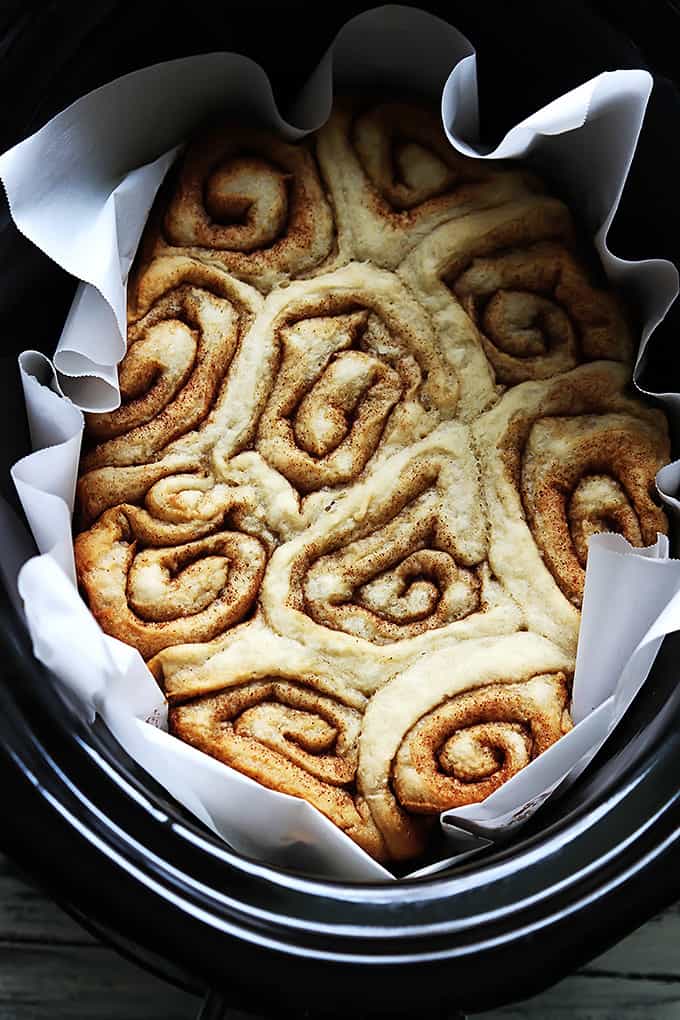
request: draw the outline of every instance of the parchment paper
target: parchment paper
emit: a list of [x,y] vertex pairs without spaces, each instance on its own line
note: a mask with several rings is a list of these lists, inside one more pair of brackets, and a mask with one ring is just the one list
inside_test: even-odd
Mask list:
[[[293,140],[320,126],[329,114],[334,89],[383,87],[398,96],[414,85],[438,103],[451,143],[460,151],[490,159],[526,158],[558,180],[578,217],[590,229],[609,279],[622,290],[643,324],[640,354],[678,293],[678,272],[666,261],[623,262],[608,250],[606,239],[634,152],[652,82],[644,70],[605,73],[558,99],[512,129],[493,152],[479,151],[475,54],[468,40],[446,23],[414,9],[388,6],[358,16],[343,28],[301,94],[288,123],[277,110],[265,71],[237,54],[215,53],[163,63],[128,75],[82,98],[0,159],[0,170],[16,225],[32,241],[81,282],[52,361],[32,351],[21,355],[20,368],[34,452],[14,465],[13,478],[40,553],[23,564],[17,583],[36,653],[77,696],[85,718],[103,717],[124,748],[182,803],[237,850],[278,864],[352,880],[389,880],[393,877],[307,802],[271,791],[167,734],[165,701],[137,651],[102,632],[76,591],[70,522],[85,410],[110,410],[119,404],[116,366],[125,352],[125,279],[155,193],[187,133],[210,113],[230,111],[255,118]],[[647,676],[663,636],[680,627],[680,562],[670,559],[664,536],[648,550],[634,550],[619,536],[598,536],[591,541],[573,697],[574,729],[481,804],[443,814],[441,826],[453,855],[471,854],[525,821],[566,777],[578,774],[601,746]],[[672,513],[680,512],[675,494],[680,477],[678,462],[659,472],[659,488]],[[4,574],[11,582],[23,557],[3,555]],[[449,858],[412,873],[426,875],[449,865]],[[663,397],[671,410],[678,409],[680,397],[672,392]],[[13,523],[0,517],[5,546]]]

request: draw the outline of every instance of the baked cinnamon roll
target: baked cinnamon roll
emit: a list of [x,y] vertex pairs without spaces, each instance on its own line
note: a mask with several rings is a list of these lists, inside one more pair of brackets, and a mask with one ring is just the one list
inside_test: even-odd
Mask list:
[[442,811],[483,800],[555,742],[572,725],[567,711],[572,663],[568,654],[536,635],[523,633],[467,642],[420,659],[374,695],[365,712],[360,743],[358,786],[384,839],[392,859],[407,859],[421,852],[434,817]]
[[200,424],[212,409],[236,353],[262,304],[260,294],[221,271],[192,258],[158,258],[132,279],[129,300],[127,350],[118,370],[122,405],[113,412],[87,415],[88,435],[96,444],[82,459],[84,471],[103,466],[147,463],[173,440]]
[[542,638],[528,634],[473,640],[420,659],[368,700],[351,681],[328,664],[317,675],[305,665],[305,648],[282,638],[272,640],[262,625],[258,633],[234,635],[219,690],[215,670],[197,681],[195,654],[190,668],[177,668],[177,656],[169,648],[150,663],[171,693],[170,732],[270,788],[307,799],[379,861],[398,861],[415,857],[424,849],[434,819],[441,811],[482,800],[537,757],[572,726],[567,709],[572,662],[566,653]]
[[307,143],[287,143],[270,132],[228,122],[203,131],[192,139],[160,192],[141,249],[143,260],[162,254],[187,255],[218,266],[265,292],[281,282],[312,271],[332,254],[334,243],[334,224],[315,161]]
[[480,460],[484,493],[489,515],[489,561],[494,572],[524,609],[529,627],[575,652],[585,574],[588,537],[609,530],[623,535],[634,547],[655,543],[658,532],[667,532],[667,521],[655,498],[655,473],[671,458],[666,416],[627,396],[628,368],[612,362],[597,362],[544,382],[524,383],[507,392],[493,409],[480,417],[472,429]]
[[466,368],[461,380],[463,417],[472,418],[496,399],[499,385],[511,386],[524,381],[546,379],[572,369],[585,362],[603,359],[632,364],[632,332],[618,298],[594,279],[577,253],[575,225],[567,208],[557,199],[535,194],[439,227],[410,254],[399,269],[399,275],[411,286],[436,323],[443,346],[454,350]]
[[170,731],[181,739],[276,791],[303,798],[315,806],[359,845],[375,858],[385,860],[388,856],[382,837],[363,798],[355,788],[362,718],[361,711],[337,697],[329,697],[316,689],[313,677],[284,679],[280,676],[257,679],[172,707],[169,714]]
[[270,371],[269,395],[260,416],[254,446],[258,454],[290,484],[301,504],[326,505],[333,494],[358,481],[388,456],[455,415],[458,379],[441,351],[427,315],[392,273],[352,262],[346,267],[307,281],[299,281],[269,296],[253,330],[263,354],[257,369],[265,379]]
[[[90,530],[77,536],[75,549],[79,578],[94,615],[106,632],[134,646],[147,658],[169,645],[210,640],[241,621],[255,604],[267,557],[263,544],[251,535],[232,531],[219,531],[199,540],[176,546],[156,546],[141,543],[136,524],[141,516],[136,507],[123,505],[105,512]],[[141,534],[147,541],[154,536]]]
[[364,483],[357,485],[307,529],[275,550],[262,585],[261,602],[266,620],[275,631],[300,641],[354,674],[363,691],[373,690],[416,656],[470,637],[511,632],[522,623],[516,604],[490,572],[487,561],[487,522],[479,491],[477,469],[467,428],[451,421],[375,469]]
[[380,266],[395,269],[412,247],[440,224],[478,210],[497,205],[541,187],[536,179],[526,172],[496,166],[462,156],[453,149],[443,131],[440,116],[435,111],[409,103],[385,102],[367,106],[346,102],[337,104],[327,123],[319,132],[315,149],[329,188],[336,216],[340,251],[358,259],[368,259]]

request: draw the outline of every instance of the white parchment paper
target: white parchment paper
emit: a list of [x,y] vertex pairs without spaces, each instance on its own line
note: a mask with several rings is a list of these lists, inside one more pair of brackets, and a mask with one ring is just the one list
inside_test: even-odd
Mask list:
[[[20,368],[34,452],[14,465],[13,478],[40,553],[24,562],[16,541],[1,563],[6,577],[16,579],[36,653],[77,696],[85,719],[101,715],[128,753],[201,820],[241,852],[282,865],[357,881],[394,878],[308,803],[269,790],[167,734],[165,701],[137,651],[103,633],[77,593],[70,524],[85,410],[110,410],[119,404],[117,365],[125,351],[125,292],[127,273],[157,189],[188,132],[207,116],[219,111],[251,116],[293,140],[320,126],[329,115],[334,89],[386,88],[398,96],[414,88],[438,102],[451,143],[462,152],[490,159],[528,159],[556,180],[582,222],[589,228],[609,279],[623,291],[642,323],[640,354],[678,293],[678,275],[671,263],[660,260],[626,263],[608,250],[607,237],[634,152],[653,81],[644,70],[603,73],[513,127],[494,151],[479,151],[475,54],[468,40],[446,23],[412,8],[389,6],[362,14],[345,25],[303,90],[288,122],[278,112],[266,72],[242,55],[215,53],[158,64],[118,79],[79,100],[36,133],[0,157],[0,171],[16,226],[80,283],[52,361],[33,351],[21,355]],[[664,536],[648,550],[634,550],[619,536],[599,536],[591,541],[573,698],[574,729],[481,804],[443,814],[441,827],[454,855],[471,854],[525,821],[566,778],[578,774],[594,756],[645,680],[664,634],[680,627],[680,561],[670,559]],[[670,510],[678,513],[679,462],[660,471],[657,483]],[[428,875],[450,864],[449,857],[413,874]],[[2,515],[0,523],[5,540],[16,523]],[[680,395],[664,395],[670,410],[680,407]]]

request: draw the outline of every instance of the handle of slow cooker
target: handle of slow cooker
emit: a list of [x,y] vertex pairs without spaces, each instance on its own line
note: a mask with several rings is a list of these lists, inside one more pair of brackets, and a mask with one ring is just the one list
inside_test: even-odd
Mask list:
[[[228,1007],[226,1002],[222,994],[214,990],[210,990],[207,994],[204,1000],[200,1011],[196,1020],[223,1020],[227,1017]],[[439,1020],[467,1020],[464,1014],[458,1012],[448,1013],[442,1014]]]

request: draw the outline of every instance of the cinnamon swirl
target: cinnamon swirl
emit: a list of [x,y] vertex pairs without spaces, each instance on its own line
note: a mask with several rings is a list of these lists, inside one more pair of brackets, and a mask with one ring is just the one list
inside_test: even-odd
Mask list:
[[489,523],[489,558],[493,571],[524,608],[529,626],[575,653],[589,537],[597,532],[614,531],[624,535],[634,546],[652,545],[658,532],[667,532],[667,518],[655,501],[654,476],[671,457],[666,416],[627,396],[628,368],[613,362],[597,362],[543,382],[523,383],[507,392],[493,409],[481,416],[472,428],[480,459]]
[[282,679],[278,676],[253,680],[172,708],[170,712],[170,731],[180,738],[274,790],[303,798],[311,803],[375,858],[384,860],[388,856],[380,833],[363,798],[356,788],[356,778],[362,715],[360,711],[339,699],[327,697],[315,689],[313,677]]
[[314,269],[331,255],[334,243],[334,223],[312,152],[306,143],[287,143],[266,131],[231,123],[207,129],[189,142],[179,164],[160,193],[141,250],[145,260],[162,254],[187,255],[219,266],[264,292],[284,281]]
[[454,151],[444,133],[438,113],[413,104],[385,102],[369,106],[347,102],[338,104],[325,126],[319,132],[316,151],[333,199],[341,252],[350,252],[353,258],[366,259],[393,270],[415,244],[441,223],[509,200],[539,188],[536,178],[521,170],[498,169],[482,161],[467,158]]
[[593,282],[592,275],[577,252],[573,219],[563,203],[546,195],[519,199],[439,227],[412,252],[398,270],[435,321],[443,346],[456,352],[457,361],[466,365],[460,412],[469,420],[496,400],[501,386],[511,386],[524,381],[546,379],[576,367],[581,363],[602,359],[632,364],[632,333],[619,300],[612,292]]
[[572,726],[568,714],[568,679],[574,666],[567,654],[535,634],[520,633],[509,636],[471,641],[421,659],[373,695],[364,715],[358,771],[358,786],[393,859],[409,859],[423,848],[432,820],[440,811],[482,800],[539,755]]

